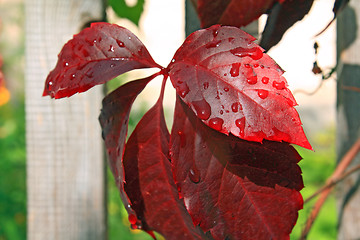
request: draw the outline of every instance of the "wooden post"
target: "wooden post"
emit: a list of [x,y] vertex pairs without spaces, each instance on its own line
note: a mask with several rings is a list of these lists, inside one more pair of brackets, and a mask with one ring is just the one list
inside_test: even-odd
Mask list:
[[77,33],[86,22],[103,19],[103,10],[102,0],[27,0],[25,4],[26,12],[26,59],[25,82],[26,100],[27,168],[28,240],[41,239],[64,239],[71,240],[106,239],[106,207],[104,183],[105,179],[104,162],[100,127],[98,121],[98,116],[101,108],[102,92],[101,87],[97,87],[86,93],[76,95],[68,99],[53,100],[48,97],[41,97],[46,76],[55,65],[59,51],[65,42],[69,40],[73,34]]
[[[343,156],[360,136],[360,0],[351,0],[346,8],[339,14],[337,24],[338,81],[337,92],[338,92],[337,107],[337,152],[339,160]],[[353,174],[337,187],[337,196],[339,227],[338,240],[356,239],[360,239],[360,192],[359,188],[360,184],[360,174]],[[351,167],[360,163],[359,153]]]

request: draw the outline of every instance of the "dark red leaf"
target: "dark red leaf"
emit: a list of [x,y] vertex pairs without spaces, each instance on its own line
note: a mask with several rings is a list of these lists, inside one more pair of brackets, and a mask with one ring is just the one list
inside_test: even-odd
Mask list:
[[240,27],[248,24],[257,18],[268,10],[273,4],[276,0],[198,0],[197,7],[198,14],[200,19],[202,28],[210,27],[211,25],[218,24],[234,26]]
[[299,191],[303,186],[301,171],[297,164],[301,158],[291,145],[284,143],[265,141],[261,144],[242,140],[231,135],[227,136],[209,128],[201,122],[178,96],[175,112],[175,119],[171,135],[170,149],[172,158],[174,178],[194,223],[200,225],[204,232],[210,231],[214,239],[289,239],[289,235],[298,218],[298,212],[302,207],[303,201]]
[[156,64],[143,44],[135,35],[125,28],[115,25],[107,23],[95,23],[74,36],[72,40],[65,44],[58,57],[58,61],[54,70],[50,72],[46,80],[43,96],[51,95],[49,96],[56,98],[68,97],[78,92],[83,92],[96,85],[104,83],[125,72],[136,69],[158,67],[162,67]]
[[130,109],[135,99],[144,88],[150,80],[154,78],[153,76],[147,78],[135,81],[132,81],[120,87],[104,98],[103,105],[99,119],[102,129],[102,133],[109,158],[109,165],[120,192],[121,197],[127,209],[130,210],[129,204],[131,204],[123,190],[124,180],[124,171],[122,161],[127,133]]
[[162,106],[162,96],[154,107],[147,112],[141,120],[127,142],[124,158],[125,182],[124,189],[129,199],[131,207],[136,213],[129,212],[129,216],[133,221],[133,226],[139,228],[146,230],[154,230],[160,233],[167,239],[204,239],[205,236],[198,227],[197,229],[193,224],[190,216],[186,210],[183,201],[179,199],[178,191],[174,182],[171,170],[171,164],[168,157],[169,143],[169,135],[164,118]]
[[269,50],[273,46],[277,44],[282,38],[283,34],[294,24],[302,19],[310,10],[314,0],[288,0],[281,4],[279,3],[273,5],[271,10],[267,19],[266,25],[262,34],[260,44],[265,50]]
[[225,134],[231,133],[245,140],[260,142],[264,139],[293,143],[311,149],[310,145],[303,131],[300,119],[295,109],[296,101],[287,86],[286,79],[282,76],[283,70],[267,55],[263,53],[263,49],[253,42],[254,38],[236,27],[221,27],[217,25],[204,30],[200,30],[190,35],[175,54],[171,64],[167,68],[173,85],[176,89],[178,94],[186,104],[190,106],[200,119],[209,126]]

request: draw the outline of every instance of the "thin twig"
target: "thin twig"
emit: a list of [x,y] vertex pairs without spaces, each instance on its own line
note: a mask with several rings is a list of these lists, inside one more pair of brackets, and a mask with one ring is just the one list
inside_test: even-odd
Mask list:
[[355,91],[356,92],[360,92],[360,88],[358,87],[352,86],[348,86],[342,85],[341,88],[345,90]]
[[331,181],[327,183],[319,189],[304,201],[304,205],[305,204],[309,202],[318,195],[322,192],[328,188],[333,187],[333,186],[347,178],[348,176],[357,171],[360,170],[360,164],[359,164],[344,173],[338,178]]
[[[339,178],[350,164],[360,150],[360,137],[352,146],[349,150],[343,157],[332,175],[327,181],[327,184],[331,182],[335,179]],[[300,240],[305,240],[321,208],[334,186],[327,188],[320,194],[319,198],[315,204],[308,218],[304,228],[301,235]]]

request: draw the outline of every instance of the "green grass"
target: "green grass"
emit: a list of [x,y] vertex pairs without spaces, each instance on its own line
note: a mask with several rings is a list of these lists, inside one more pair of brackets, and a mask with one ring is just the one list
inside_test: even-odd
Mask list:
[[25,145],[24,108],[23,101],[15,103],[11,102],[0,107],[0,240],[19,240],[26,239],[26,182],[25,159]]

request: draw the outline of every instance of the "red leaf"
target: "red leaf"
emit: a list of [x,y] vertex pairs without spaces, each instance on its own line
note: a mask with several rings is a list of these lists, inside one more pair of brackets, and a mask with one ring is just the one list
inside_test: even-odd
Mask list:
[[198,4],[197,9],[198,13],[201,23],[202,28],[210,27],[211,25],[218,24],[234,26],[240,27],[248,24],[257,18],[268,10],[273,4],[276,0],[198,0]]
[[96,23],[85,29],[78,34],[74,36],[72,40],[65,44],[58,57],[58,61],[54,70],[50,72],[46,80],[43,96],[49,95],[56,98],[68,97],[78,92],[83,92],[96,85],[104,83],[123,73],[134,69],[158,67],[162,67],[156,64],[145,47],[135,35],[125,28],[107,23]]
[[297,164],[301,158],[293,147],[286,143],[282,143],[266,141],[262,144],[242,140],[233,136],[227,136],[211,129],[204,125],[184,103],[178,97],[175,112],[175,118],[170,141],[174,178],[195,225],[199,224],[204,232],[210,231],[214,239],[289,239],[289,235],[298,218],[298,211],[302,208],[303,202],[299,191],[303,186],[301,171]]
[[267,55],[262,53],[263,49],[253,42],[254,38],[236,27],[221,27],[217,25],[204,30],[200,30],[190,35],[175,54],[171,64],[167,68],[173,85],[186,104],[190,106],[200,119],[209,126],[225,134],[231,133],[246,140],[260,142],[264,139],[293,143],[311,149],[302,128],[300,119],[295,109],[296,102],[290,91],[286,88],[287,83],[283,75],[283,70]]
[[261,38],[260,44],[265,50],[269,50],[273,46],[277,44],[281,39],[284,33],[294,24],[302,19],[310,10],[314,0],[288,0],[281,4],[275,4],[271,10],[267,19],[266,25]]
[[143,79],[129,82],[114,91],[104,98],[103,105],[99,119],[102,129],[102,134],[105,141],[105,145],[109,156],[109,164],[115,179],[120,189],[124,188],[122,180],[124,179],[124,172],[122,164],[122,160],[128,128],[129,115],[131,107],[135,99],[144,88],[150,80],[151,80],[155,77],[153,76]]
[[124,157],[125,180],[124,189],[130,201],[131,207],[137,214],[128,216],[134,220],[134,225],[145,230],[154,230],[160,233],[167,239],[201,239],[205,238],[204,234],[197,228],[193,224],[190,216],[186,210],[183,201],[179,199],[178,192],[174,182],[171,170],[171,164],[168,158],[169,140],[169,135],[164,118],[162,106],[162,96],[156,104],[156,105],[145,114],[130,137],[126,146]]

